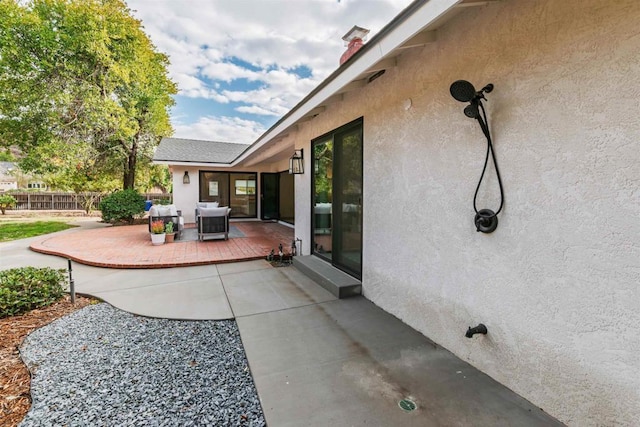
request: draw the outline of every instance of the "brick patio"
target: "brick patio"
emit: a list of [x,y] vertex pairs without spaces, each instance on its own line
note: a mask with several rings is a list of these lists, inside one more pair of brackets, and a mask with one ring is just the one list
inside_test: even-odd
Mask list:
[[178,241],[157,246],[151,244],[147,225],[137,225],[75,230],[46,236],[30,245],[30,249],[37,252],[65,257],[80,263],[99,267],[140,269],[145,268],[160,268],[201,265],[259,259],[263,258],[281,243],[288,249],[294,237],[294,229],[275,222],[232,222],[231,225],[236,227],[245,236],[232,238],[227,241],[222,240],[192,241]]

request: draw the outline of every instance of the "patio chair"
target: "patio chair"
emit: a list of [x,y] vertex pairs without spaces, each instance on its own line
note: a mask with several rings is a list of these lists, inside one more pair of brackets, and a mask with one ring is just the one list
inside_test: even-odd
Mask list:
[[174,223],[175,239],[180,239],[184,226],[184,221],[181,210],[177,210],[176,205],[153,205],[149,210],[149,232],[151,232],[151,223],[160,219],[166,224],[170,222]]
[[228,240],[229,228],[229,214],[231,209],[227,207],[219,207],[217,208],[198,208],[199,214],[197,219],[198,227],[198,237],[200,241],[204,241],[204,238],[219,235],[224,235],[224,240]]
[[199,209],[202,208],[218,208],[220,203],[216,202],[196,202],[195,214],[196,228],[198,227]]

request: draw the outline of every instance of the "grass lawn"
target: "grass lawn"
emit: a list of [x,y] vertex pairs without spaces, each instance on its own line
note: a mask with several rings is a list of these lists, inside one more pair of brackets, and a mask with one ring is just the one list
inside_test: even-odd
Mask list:
[[14,240],[25,238],[61,231],[75,226],[59,221],[34,221],[36,222],[12,223],[6,223],[0,224],[0,242],[4,242]]

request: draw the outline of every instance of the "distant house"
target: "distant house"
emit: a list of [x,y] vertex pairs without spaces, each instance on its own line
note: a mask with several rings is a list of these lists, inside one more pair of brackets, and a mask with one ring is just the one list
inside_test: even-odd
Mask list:
[[[640,73],[640,1],[604,2],[600,0],[541,0],[533,1],[417,0],[410,5],[249,147],[185,142],[185,153],[163,154],[175,141],[162,141],[155,161],[171,165],[176,203],[186,212],[193,211],[195,201],[215,200],[237,206],[236,216],[290,220],[302,242],[302,252],[360,280],[365,297],[564,422],[576,426],[635,426],[640,418],[640,341],[636,330],[640,322],[640,123],[637,117]],[[493,233],[476,232],[474,198],[477,191],[477,208],[497,209],[501,202],[497,177],[490,158],[482,186],[477,187],[487,152],[486,139],[474,118],[482,94],[504,187],[504,205]],[[453,81],[468,80],[479,89],[492,82],[492,93],[470,93],[471,103],[457,102],[449,93]],[[465,339],[466,328],[482,323],[488,327],[488,335]],[[288,175],[289,162],[302,157],[304,173]]]
[[15,173],[16,169],[16,165],[12,162],[0,162],[0,193],[9,190],[14,190],[18,189],[18,181]]
[[0,162],[0,191],[15,190],[38,190],[45,191],[49,188],[44,182],[36,177],[23,173],[18,166],[18,165],[13,162]]

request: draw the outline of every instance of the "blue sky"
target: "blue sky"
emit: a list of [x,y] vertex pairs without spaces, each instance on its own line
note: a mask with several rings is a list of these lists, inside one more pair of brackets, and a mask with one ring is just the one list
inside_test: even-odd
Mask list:
[[171,116],[175,137],[246,143],[251,143],[338,67],[338,60],[345,48],[341,37],[355,25],[371,29],[370,38],[412,1],[408,0],[126,0],[157,48],[168,55],[171,61],[170,74],[180,89]]

